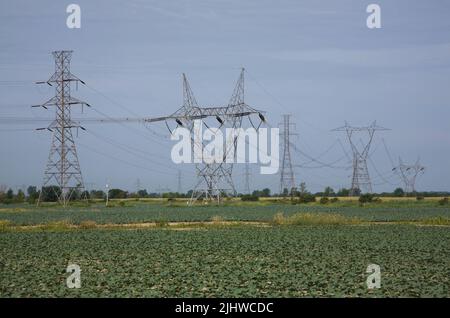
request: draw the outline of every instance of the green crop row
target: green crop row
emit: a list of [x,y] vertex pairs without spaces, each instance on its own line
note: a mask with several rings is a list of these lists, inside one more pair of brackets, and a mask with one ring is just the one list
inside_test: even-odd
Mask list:
[[[45,296],[76,297],[118,297],[122,296],[147,297],[318,297],[322,296],[365,297],[417,297],[422,296],[449,297],[450,232],[448,228],[436,226],[379,225],[375,226],[285,226],[264,228],[247,226],[224,228],[196,229],[180,231],[162,229],[146,230],[92,230],[61,232],[0,232],[0,297],[41,297]],[[381,266],[381,289],[368,290],[366,286],[366,267],[373,263]],[[66,288],[67,264],[78,264],[81,268],[81,289],[70,289]]]
[[125,223],[181,221],[207,221],[216,216],[228,221],[238,220],[247,221],[271,221],[276,213],[280,212],[287,216],[299,213],[326,213],[337,214],[349,218],[356,218],[367,221],[410,221],[441,217],[450,219],[450,207],[442,206],[435,206],[407,203],[403,206],[395,206],[373,204],[360,207],[355,204],[349,206],[309,204],[297,205],[284,204],[248,205],[236,206],[232,205],[218,206],[197,206],[193,207],[143,203],[137,202],[128,203],[123,207],[116,206],[107,208],[103,205],[97,204],[86,207],[69,207],[65,209],[59,206],[46,206],[37,208],[30,205],[0,206],[0,220],[7,220],[16,225],[28,225],[67,220],[74,224],[78,224],[84,221],[93,221],[99,224],[112,223]]

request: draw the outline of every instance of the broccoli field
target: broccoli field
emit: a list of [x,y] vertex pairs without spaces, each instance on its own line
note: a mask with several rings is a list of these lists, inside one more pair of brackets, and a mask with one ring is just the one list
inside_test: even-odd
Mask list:
[[[47,210],[36,210],[37,215],[49,215],[46,221],[33,215],[32,209],[15,207],[0,212],[2,223],[0,234],[0,297],[7,297],[422,297],[450,297],[450,228],[447,224],[404,224],[405,220],[421,220],[418,210],[395,207],[390,207],[386,206],[358,207],[322,207],[318,205],[254,207],[246,210],[241,207],[194,207],[140,206],[135,217],[132,212],[136,207],[123,207],[124,214],[117,207],[104,213],[78,208],[53,213]],[[342,215],[359,216],[352,224],[327,224],[322,217],[323,224],[277,224],[270,220],[276,212],[286,210],[285,216],[292,215],[295,210],[326,214],[330,210],[343,211]],[[81,288],[69,289],[66,285],[67,274],[66,269],[69,264],[78,264],[81,269]],[[381,287],[374,289],[367,289],[368,264],[378,264],[381,269]],[[187,219],[208,221],[199,223],[169,225],[160,223],[148,228],[133,226],[133,222],[151,222],[163,218],[169,222]],[[424,209],[432,216],[448,221],[448,209],[429,206]],[[259,220],[258,223],[245,222],[227,223],[222,220]],[[99,225],[128,222],[127,226],[119,227]],[[83,226],[82,220],[94,220],[90,226]],[[214,214],[222,217],[208,222]],[[374,210],[384,211],[379,218]],[[48,221],[52,226],[39,226]],[[50,222],[65,219],[66,223]],[[262,211],[259,219],[257,209]],[[77,216],[77,209],[83,217]]]

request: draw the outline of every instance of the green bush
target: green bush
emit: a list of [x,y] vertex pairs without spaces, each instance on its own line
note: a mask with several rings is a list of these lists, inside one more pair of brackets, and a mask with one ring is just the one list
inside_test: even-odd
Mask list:
[[359,200],[360,203],[362,204],[369,203],[373,201],[373,195],[369,193],[364,194],[360,195]]
[[438,202],[439,205],[446,205],[450,202],[449,201],[448,197],[447,197],[440,199]]
[[316,202],[316,200],[315,196],[309,193],[304,193],[300,195],[299,194],[298,201],[300,203],[305,203]]
[[259,201],[259,197],[254,195],[250,195],[249,194],[241,196],[241,201]]
[[328,197],[322,197],[319,202],[321,204],[328,204],[330,201]]

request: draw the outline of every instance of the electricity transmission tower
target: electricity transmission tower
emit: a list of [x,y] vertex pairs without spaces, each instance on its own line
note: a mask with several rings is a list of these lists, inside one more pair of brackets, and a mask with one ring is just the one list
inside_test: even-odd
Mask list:
[[290,193],[295,187],[295,181],[292,162],[291,159],[291,144],[290,137],[296,134],[290,130],[295,130],[295,124],[290,122],[291,115],[283,115],[283,122],[279,124],[281,127],[281,134],[282,140],[283,154],[281,159],[280,182],[280,193],[284,193],[284,189],[287,189]]
[[399,165],[391,169],[398,174],[403,182],[405,186],[405,193],[407,194],[415,192],[415,183],[417,176],[424,173],[425,167],[419,163],[420,159],[418,158],[414,165],[410,165],[404,164],[401,158],[399,158]]
[[[247,105],[244,100],[244,69],[242,69],[231,98],[226,106],[212,107],[200,107],[197,102],[191,89],[185,74],[183,74],[183,106],[174,113],[165,119],[174,118],[178,126],[186,127],[193,133],[199,133],[199,131],[193,132],[200,127],[195,128],[194,120],[199,119],[205,120],[208,118],[214,118],[219,124],[221,128],[232,128],[236,129],[241,127],[243,122],[243,118],[247,117],[252,124],[250,115],[254,114],[258,114],[261,124],[265,119],[261,112]],[[238,136],[231,136],[231,138],[226,138],[227,142],[223,154],[223,158],[220,162],[208,163],[196,163],[196,170],[198,181],[193,190],[189,204],[193,204],[197,199],[202,198],[207,200],[220,202],[222,196],[235,195],[236,191],[232,176],[233,168],[233,164],[229,161],[235,161]],[[193,139],[192,146],[200,149],[204,148],[203,141],[199,142]],[[203,124],[206,128],[211,129],[204,122]],[[233,160],[226,159],[232,157]]]
[[[352,181],[349,195],[352,196],[357,195],[363,191],[370,193],[372,192],[372,186],[367,165],[367,160],[370,148],[374,135],[375,131],[387,130],[389,129],[378,126],[375,120],[370,126],[364,127],[360,127],[350,126],[346,121],[344,126],[332,130],[335,131],[345,131],[353,154],[352,166],[353,170],[352,177]],[[368,133],[368,140],[362,146],[362,148],[358,148],[353,138],[355,133]]]
[[[44,185],[46,185],[54,178],[62,191],[58,198],[65,205],[74,192],[84,188],[74,142],[72,135],[71,128],[84,128],[70,119],[70,106],[75,104],[90,105],[70,96],[70,82],[77,82],[85,83],[70,73],[70,59],[72,51],[53,52],[56,62],[56,72],[49,81],[39,83],[57,83],[57,95],[43,105],[37,105],[45,108],[49,106],[57,106],[57,113],[56,120],[47,129],[54,131],[54,139],[45,176]],[[219,123],[220,128],[241,128],[244,118],[247,118],[252,126],[258,129],[265,120],[262,112],[247,105],[244,100],[244,71],[243,67],[231,98],[226,106],[208,107],[199,107],[185,75],[183,73],[183,105],[175,112],[168,116],[155,117],[94,119],[88,122],[110,123],[129,122],[142,123],[146,125],[158,122],[164,122],[171,133],[169,122],[175,121],[176,125],[189,129],[192,136],[194,133],[195,121],[202,120],[200,127],[210,129],[205,120],[214,120]],[[233,167],[236,158],[237,136],[233,135],[226,138],[227,142],[223,155],[223,161],[211,163],[205,163],[202,154],[201,163],[195,163],[198,181],[192,192],[189,204],[193,203],[198,199],[215,200],[219,203],[223,195],[235,194],[236,192],[232,177]],[[191,137],[193,148],[198,147],[203,151],[204,145],[203,139],[199,142]],[[260,122],[258,126],[254,126],[251,115],[258,115]],[[76,181],[73,185],[69,185],[69,181]]]
[[245,181],[244,190],[246,194],[251,194],[250,185],[250,179],[251,175],[249,163],[246,163],[245,166],[245,171],[244,175],[245,177]]
[[137,195],[139,191],[142,190],[141,186],[141,182],[139,178],[137,178],[135,184],[136,189],[136,193]]
[[37,128],[41,130],[47,129],[53,132],[52,142],[47,165],[45,170],[43,183],[38,202],[38,205],[41,200],[45,187],[56,183],[57,187],[52,187],[52,190],[57,197],[60,203],[65,206],[75,194],[80,193],[84,190],[84,185],[74,140],[72,132],[72,128],[85,130],[79,124],[71,119],[71,109],[73,105],[90,105],[71,96],[71,84],[80,82],[84,84],[80,79],[71,73],[70,66],[72,51],[54,51],[52,54],[55,60],[55,72],[48,81],[40,82],[36,84],[41,84],[46,83],[51,86],[55,85],[55,96],[43,104],[32,107],[42,107],[46,109],[51,106],[54,106],[56,110],[56,116],[54,121],[46,128]]

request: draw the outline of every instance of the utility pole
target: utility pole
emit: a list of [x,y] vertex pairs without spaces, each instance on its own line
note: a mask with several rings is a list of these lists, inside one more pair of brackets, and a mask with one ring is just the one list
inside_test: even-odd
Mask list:
[[405,194],[415,193],[415,184],[417,176],[424,173],[425,167],[420,164],[420,159],[418,158],[414,165],[410,165],[404,164],[401,158],[399,158],[399,165],[391,170],[398,174],[404,184],[405,188]]
[[109,198],[109,186],[108,181],[105,186],[106,198],[106,204],[104,205],[108,206]]
[[283,122],[278,125],[281,125],[282,148],[282,152],[280,176],[280,193],[281,195],[286,188],[290,193],[295,187],[295,180],[292,162],[291,157],[291,144],[290,137],[294,135],[293,131],[295,130],[295,124],[291,123],[290,119],[291,115],[285,114],[283,117]]
[[[353,170],[351,186],[349,195],[352,196],[358,195],[363,191],[368,193],[372,193],[372,186],[367,165],[367,161],[371,144],[372,143],[375,131],[390,130],[377,125],[375,120],[370,126],[364,127],[360,127],[350,126],[346,121],[344,126],[332,130],[335,131],[345,131],[353,154],[352,165]],[[354,133],[368,133],[368,140],[362,144],[362,148],[358,148],[354,139]]]
[[36,130],[43,130],[47,129],[53,133],[53,137],[47,164],[44,174],[44,179],[38,202],[41,201],[45,186],[53,185],[52,182],[56,183],[57,187],[52,189],[57,197],[59,202],[65,207],[75,193],[81,193],[84,189],[84,185],[74,140],[72,132],[72,128],[86,130],[76,122],[71,119],[71,108],[75,105],[88,106],[90,105],[71,96],[71,84],[80,82],[84,85],[84,82],[70,72],[70,64],[72,51],[54,51],[52,54],[55,60],[55,72],[48,81],[40,82],[36,84],[41,84],[45,83],[51,86],[55,85],[55,96],[43,104],[31,107],[42,107],[47,109],[53,105],[56,109],[56,116],[54,121],[46,128],[39,128]]
[[182,179],[181,181],[182,177],[181,170],[178,170],[177,177],[178,184],[177,185],[177,193],[181,194],[182,192]]

